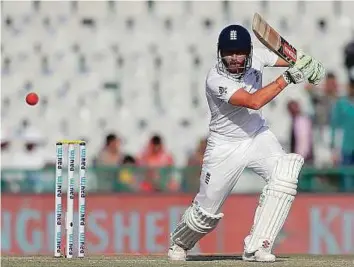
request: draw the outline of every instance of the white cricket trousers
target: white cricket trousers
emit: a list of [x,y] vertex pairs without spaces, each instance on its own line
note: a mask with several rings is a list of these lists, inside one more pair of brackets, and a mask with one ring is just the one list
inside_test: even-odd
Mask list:
[[204,209],[210,213],[215,214],[219,213],[224,202],[239,179],[241,174],[246,167],[252,170],[263,178],[267,183],[279,157],[285,154],[285,153],[274,134],[266,127],[263,127],[256,136],[250,139],[238,141],[222,140],[213,136],[209,136],[206,150],[204,156],[202,170],[200,178],[200,189],[194,200]]

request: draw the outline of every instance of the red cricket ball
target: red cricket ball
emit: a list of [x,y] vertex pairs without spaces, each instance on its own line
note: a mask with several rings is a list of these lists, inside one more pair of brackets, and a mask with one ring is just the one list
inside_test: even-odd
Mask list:
[[26,99],[27,104],[32,105],[32,106],[37,104],[39,99],[38,95],[37,94],[32,92],[32,93],[27,94]]

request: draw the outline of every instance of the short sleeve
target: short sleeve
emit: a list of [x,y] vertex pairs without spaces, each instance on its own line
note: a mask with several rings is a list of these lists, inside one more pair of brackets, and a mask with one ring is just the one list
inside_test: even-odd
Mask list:
[[232,95],[238,90],[245,87],[245,84],[242,82],[237,82],[222,76],[217,76],[219,77],[213,77],[207,80],[207,87],[210,93],[219,99],[225,102],[228,102]]
[[268,49],[266,48],[255,48],[254,52],[260,61],[264,66],[268,66],[270,67],[275,65],[279,57],[274,53]]

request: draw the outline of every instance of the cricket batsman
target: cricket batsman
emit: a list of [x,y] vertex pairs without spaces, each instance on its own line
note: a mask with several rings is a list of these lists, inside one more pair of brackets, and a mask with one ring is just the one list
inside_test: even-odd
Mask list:
[[[267,183],[262,192],[258,206],[255,212],[254,223],[244,241],[243,261],[274,262],[276,257],[272,253],[272,246],[286,219],[297,192],[298,176],[304,162],[303,158],[297,154],[287,154],[282,148],[275,136],[266,125],[262,112],[262,108],[285,89],[290,84],[299,84],[305,81],[318,85],[325,75],[325,70],[322,64],[310,56],[298,51],[296,64],[292,67],[284,60],[265,48],[253,49],[250,33],[243,27],[239,25],[230,25],[223,29],[218,37],[217,52],[217,63],[210,70],[206,78],[206,96],[211,114],[207,146],[204,156],[200,180],[200,188],[190,207],[186,210],[176,228],[171,234],[171,245],[168,252],[168,257],[172,260],[186,260],[187,254],[200,239],[215,229],[224,215],[221,211],[224,202],[237,182],[241,174],[246,167],[260,175]],[[272,82],[262,88],[262,75],[264,67],[287,67],[286,71]]]

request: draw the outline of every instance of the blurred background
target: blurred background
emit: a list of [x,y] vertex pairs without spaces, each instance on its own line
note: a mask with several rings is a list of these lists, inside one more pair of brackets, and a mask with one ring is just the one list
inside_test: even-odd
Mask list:
[[[306,84],[290,86],[263,109],[267,122],[287,152],[295,152],[304,156],[306,163],[301,173],[298,199],[279,239],[276,251],[280,253],[354,254],[354,2],[350,1],[1,1],[1,142],[2,254],[52,254],[54,245],[54,222],[55,142],[61,139],[79,139],[87,141],[88,165],[87,248],[90,253],[166,253],[168,246],[168,235],[198,190],[200,170],[208,132],[209,112],[205,96],[205,79],[208,71],[216,61],[216,43],[219,32],[228,24],[241,24],[250,30],[253,14],[258,12],[291,43],[323,62],[328,72],[325,81],[317,87]],[[260,177],[246,169],[225,206],[225,218],[218,229],[195,248],[196,253],[206,252],[235,253],[242,251],[242,240],[249,230],[258,196],[264,185]],[[270,82],[285,69],[266,69],[263,79],[264,85]],[[25,98],[30,91],[39,94],[39,103],[35,106],[26,105]],[[252,34],[254,48],[262,46]]]

